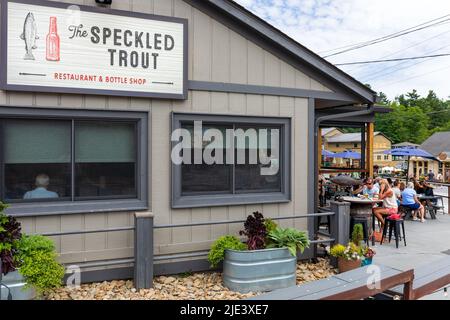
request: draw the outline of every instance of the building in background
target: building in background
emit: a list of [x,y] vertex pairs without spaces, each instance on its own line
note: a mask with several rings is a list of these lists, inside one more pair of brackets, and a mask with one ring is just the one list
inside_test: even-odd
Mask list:
[[436,132],[420,145],[420,149],[425,150],[437,158],[440,161],[418,157],[410,157],[409,168],[410,172],[413,173],[414,177],[419,178],[426,176],[431,169],[435,175],[441,173],[445,182],[450,182],[450,132]]
[[[354,133],[343,133],[339,130],[340,134],[336,132],[337,128],[328,128],[328,134],[324,136],[324,146],[326,150],[336,153],[347,151],[349,151],[361,153],[362,147],[362,136],[360,132]],[[394,167],[396,164],[391,155],[385,154],[383,152],[392,148],[392,141],[385,135],[381,132],[374,132],[373,149],[373,164],[375,168]],[[334,133],[331,136],[330,133]]]

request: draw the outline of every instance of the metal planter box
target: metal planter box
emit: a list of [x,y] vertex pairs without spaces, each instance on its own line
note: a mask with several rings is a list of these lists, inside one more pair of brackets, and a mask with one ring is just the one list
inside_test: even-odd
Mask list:
[[[29,288],[25,289],[26,282],[25,281],[18,271],[8,273],[6,276],[3,276],[0,282],[8,287],[12,296],[12,300],[31,300],[35,298],[36,294],[34,288]],[[4,286],[0,284],[1,295],[0,300],[7,300],[8,296],[8,289]]]
[[224,285],[231,290],[242,293],[255,292],[264,292],[296,285],[296,272],[297,258],[291,255],[287,248],[277,248],[275,249],[267,249],[251,251],[244,251],[226,250],[223,265],[223,277]]

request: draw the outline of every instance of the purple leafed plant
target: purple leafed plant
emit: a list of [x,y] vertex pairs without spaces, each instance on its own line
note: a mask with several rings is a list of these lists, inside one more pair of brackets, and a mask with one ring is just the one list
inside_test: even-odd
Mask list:
[[264,249],[266,240],[267,232],[266,227],[264,224],[264,218],[262,214],[258,212],[254,212],[253,215],[249,215],[244,225],[245,230],[240,231],[239,234],[247,236],[247,242],[248,250],[253,250]]
[[6,275],[9,272],[16,270],[16,262],[14,259],[14,255],[16,251],[16,242],[22,237],[21,231],[21,227],[20,223],[16,221],[16,219],[10,216],[7,216],[1,212],[6,207],[0,201],[0,257],[1,267],[2,273]]

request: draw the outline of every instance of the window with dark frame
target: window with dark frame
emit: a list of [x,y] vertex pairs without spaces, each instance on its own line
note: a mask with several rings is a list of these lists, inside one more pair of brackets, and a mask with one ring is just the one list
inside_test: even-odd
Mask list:
[[[203,131],[210,128],[221,130],[225,138],[227,129],[236,130],[267,130],[268,150],[268,155],[271,155],[270,131],[275,129],[279,130],[280,134],[278,142],[281,148],[278,159],[271,159],[279,165],[279,171],[273,175],[261,175],[261,168],[271,166],[262,164],[258,155],[257,164],[249,164],[250,153],[257,151],[257,145],[246,138],[244,145],[234,138],[234,164],[215,164],[209,165],[205,163],[199,164],[193,164],[193,152],[191,152],[191,164],[172,165],[172,207],[176,208],[250,203],[263,202],[285,202],[290,200],[290,188],[289,181],[290,161],[288,155],[290,151],[290,120],[282,118],[257,118],[238,116],[218,116],[179,114],[175,113],[173,119],[173,129],[180,128],[193,132],[194,120],[201,120]],[[246,160],[244,164],[237,163],[238,152],[244,154]],[[211,142],[203,142],[203,153],[204,147]],[[226,159],[226,149],[224,149],[223,159]],[[191,144],[193,147],[193,139],[191,134]]]
[[[3,190],[2,199],[6,202],[20,202],[69,200],[76,201],[86,199],[130,198],[136,198],[136,124],[131,122],[99,121],[16,119],[15,119],[2,119],[2,134],[4,173]],[[72,155],[72,135],[74,139],[74,146]],[[72,176],[75,180],[72,186]]]
[[0,108],[0,201],[11,204],[7,211],[11,214],[53,214],[83,212],[90,212],[98,210],[144,210],[148,207],[146,173],[147,159],[146,152],[147,117],[146,113],[38,109],[9,107],[4,109]]

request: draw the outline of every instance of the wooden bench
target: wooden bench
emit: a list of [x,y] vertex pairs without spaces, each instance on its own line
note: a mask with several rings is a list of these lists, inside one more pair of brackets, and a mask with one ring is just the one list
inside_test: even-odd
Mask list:
[[404,299],[408,300],[412,299],[412,288],[414,275],[412,270],[404,271],[389,267],[378,265],[379,269],[379,285],[369,288],[367,283],[370,277],[374,277],[374,274],[368,269],[372,266],[367,266],[333,276],[329,278],[311,282],[302,285],[273,291],[269,293],[250,298],[250,300],[354,300],[367,298],[386,291],[399,285],[403,285]]
[[[448,256],[435,262],[416,268],[415,267],[414,276],[415,276],[413,285],[412,289],[412,293],[413,299],[419,299],[427,295],[431,294],[440,289],[450,284],[450,256]],[[403,288],[398,286],[387,292],[389,293],[401,296],[403,295]]]

